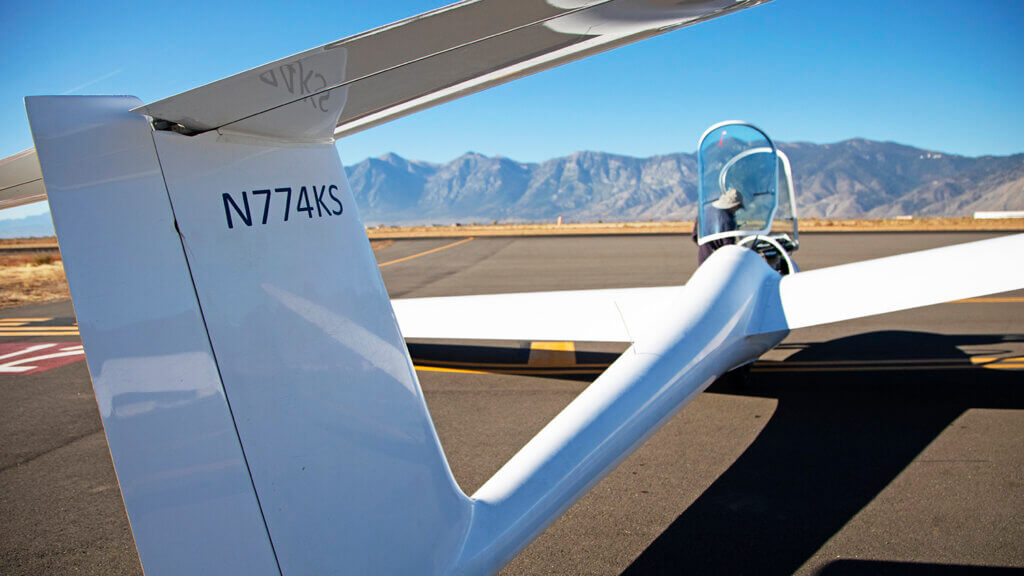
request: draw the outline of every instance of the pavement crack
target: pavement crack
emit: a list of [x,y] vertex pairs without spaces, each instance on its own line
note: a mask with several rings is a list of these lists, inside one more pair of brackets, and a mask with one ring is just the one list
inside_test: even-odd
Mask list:
[[0,466],[0,475],[9,470],[29,464],[56,451],[66,447],[95,434],[103,432],[102,428],[89,431],[77,436],[73,437],[66,442],[39,453],[33,455],[16,461],[10,464],[4,466]]
[[[392,299],[399,298],[403,298],[410,294],[419,292],[446,279],[459,274],[463,274],[473,269],[482,263],[487,261],[499,255],[515,243],[518,238],[510,238],[496,250],[482,255],[463,267],[449,269],[422,279],[422,281],[407,289],[389,293]],[[497,238],[488,238],[488,240],[497,240]]]

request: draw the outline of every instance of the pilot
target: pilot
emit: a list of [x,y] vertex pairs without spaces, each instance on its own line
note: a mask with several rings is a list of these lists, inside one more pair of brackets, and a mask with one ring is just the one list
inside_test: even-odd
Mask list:
[[[705,214],[706,221],[706,228],[713,233],[732,231],[738,229],[734,213],[743,207],[743,196],[734,188],[729,188],[716,200],[712,202]],[[736,238],[731,237],[713,240],[698,247],[698,265],[702,264],[716,249],[728,244],[735,244]],[[695,244],[698,240],[698,226],[695,222],[692,238]]]

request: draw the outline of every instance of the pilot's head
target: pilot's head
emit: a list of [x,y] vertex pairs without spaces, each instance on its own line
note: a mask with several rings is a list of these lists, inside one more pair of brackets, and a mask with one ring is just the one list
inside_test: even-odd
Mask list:
[[716,200],[712,202],[712,206],[724,210],[734,212],[743,207],[743,196],[734,188],[729,188]]

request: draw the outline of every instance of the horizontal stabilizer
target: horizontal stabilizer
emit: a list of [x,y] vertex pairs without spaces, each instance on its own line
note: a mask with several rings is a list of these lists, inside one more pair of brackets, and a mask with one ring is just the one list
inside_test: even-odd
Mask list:
[[[315,48],[132,110],[178,126],[184,133],[198,133],[219,129],[278,139],[302,141],[325,141],[352,133],[546,69],[768,1],[762,0],[567,0],[467,0]],[[34,148],[0,161],[0,210],[47,199]]]
[[0,210],[46,200],[46,194],[36,152],[34,148],[0,160]]
[[[885,313],[1024,288],[1024,266],[1020,266],[1020,256],[1024,251],[1024,233],[980,241],[799,273],[783,278],[780,287],[780,296],[786,324],[783,328],[793,329]],[[770,325],[765,331],[780,328]]]
[[[202,132],[242,122],[267,111],[294,104],[313,115],[319,111],[328,117],[331,105],[344,107],[332,129],[335,136],[350,134],[450,100],[597,53],[767,1],[761,0],[500,0],[467,0],[309,50],[134,110],[181,125],[190,132]],[[299,136],[280,132],[278,137]]]

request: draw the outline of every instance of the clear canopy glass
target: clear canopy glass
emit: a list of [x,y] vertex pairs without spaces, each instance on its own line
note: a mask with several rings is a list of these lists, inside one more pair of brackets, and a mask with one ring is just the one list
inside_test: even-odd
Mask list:
[[765,133],[753,126],[740,122],[724,122],[711,127],[702,137],[698,147],[698,244],[722,238],[769,234],[778,203],[778,160],[774,143]]

